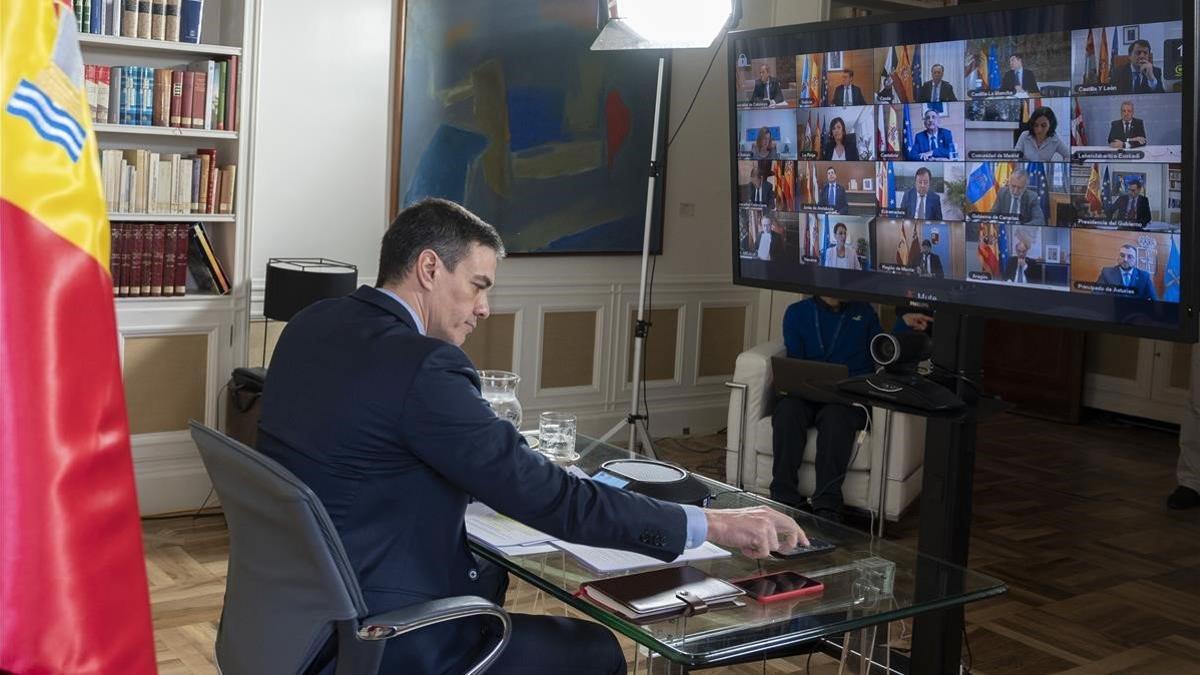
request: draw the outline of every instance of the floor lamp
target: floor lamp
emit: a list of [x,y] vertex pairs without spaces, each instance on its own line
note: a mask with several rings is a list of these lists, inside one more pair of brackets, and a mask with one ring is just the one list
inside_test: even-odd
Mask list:
[[[658,50],[698,48],[708,48],[723,31],[736,24],[740,17],[740,0],[606,0],[600,0],[601,14],[607,21],[591,47],[593,51]],[[646,430],[647,417],[639,412],[642,378],[641,361],[650,323],[645,320],[649,253],[656,183],[662,172],[662,165],[658,158],[659,131],[664,78],[665,56],[659,56],[650,161],[643,230],[637,317],[634,325],[633,384],[630,414],[611,428],[599,440],[605,442],[628,425],[629,449],[637,452],[641,447],[648,456],[655,457],[651,440]]]

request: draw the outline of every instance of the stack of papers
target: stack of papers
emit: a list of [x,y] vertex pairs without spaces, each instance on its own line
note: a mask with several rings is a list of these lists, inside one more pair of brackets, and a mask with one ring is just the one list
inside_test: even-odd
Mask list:
[[[593,547],[561,541],[555,541],[554,545],[570,553],[584,565],[599,573],[606,573],[630,570],[663,565],[664,561],[644,555],[621,550]],[[706,541],[701,546],[686,550],[670,564],[727,557],[731,556],[730,552]]]
[[554,538],[499,513],[482,503],[475,502],[468,505],[465,516],[465,524],[469,537],[506,555],[514,556],[529,555],[555,551]]

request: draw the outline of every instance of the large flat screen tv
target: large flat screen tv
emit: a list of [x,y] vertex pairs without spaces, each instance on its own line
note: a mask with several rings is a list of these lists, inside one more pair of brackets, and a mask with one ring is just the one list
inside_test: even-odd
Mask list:
[[1194,220],[1196,162],[1194,69],[1195,0],[1086,0],[1069,2],[1008,2],[730,33],[729,49],[733,263],[736,284],[889,302],[916,300],[956,311],[1185,341],[1197,337]]

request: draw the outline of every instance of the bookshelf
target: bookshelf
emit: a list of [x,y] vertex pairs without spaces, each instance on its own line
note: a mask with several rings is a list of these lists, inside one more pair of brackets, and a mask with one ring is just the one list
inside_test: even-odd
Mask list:
[[[224,295],[190,286],[183,295],[114,298],[140,506],[143,514],[190,510],[199,506],[210,490],[207,475],[187,431],[187,419],[198,419],[213,427],[221,427],[224,417],[223,389],[234,367],[247,363],[249,316],[249,201],[255,60],[253,41],[262,0],[203,0],[199,43],[82,33],[78,36],[85,65],[128,68],[136,66],[154,70],[181,70],[202,61],[227,62],[227,71],[236,58],[237,82],[223,92],[225,102],[234,101],[229,115],[220,119],[234,121],[234,128],[216,128],[217,110],[215,100],[202,129],[113,123],[113,119],[92,122],[101,151],[155,152],[164,165],[167,157],[193,158],[193,167],[200,168],[203,152],[215,151],[217,167],[237,166],[230,184],[233,193],[226,212],[131,213],[109,207],[109,221],[147,233],[162,223],[169,229],[180,224],[203,223],[213,254],[219,259],[231,289]],[[174,179],[183,210],[204,211],[206,206],[186,197],[196,197],[199,191],[184,184],[187,173],[178,173]],[[144,211],[154,202],[143,195]],[[147,163],[143,181],[151,173]]]

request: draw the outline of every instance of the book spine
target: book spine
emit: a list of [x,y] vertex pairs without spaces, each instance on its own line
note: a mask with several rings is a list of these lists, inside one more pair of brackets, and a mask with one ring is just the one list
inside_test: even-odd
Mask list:
[[150,258],[150,273],[149,296],[161,296],[163,292],[163,283],[165,248],[165,224],[154,224],[149,227],[153,237]]
[[170,74],[171,80],[171,96],[169,122],[169,126],[178,128],[181,124],[181,113],[183,97],[183,73],[179,70],[172,70]]
[[201,25],[203,4],[202,0],[182,0],[180,6],[180,42],[199,44],[201,36]]
[[132,234],[132,244],[128,250],[128,267],[129,271],[128,282],[129,289],[127,295],[131,297],[141,297],[142,255],[144,243],[144,228],[137,224],[130,224],[130,230]]
[[239,79],[238,72],[239,58],[235,55],[229,57],[228,78],[226,93],[225,123],[224,128],[228,131],[237,131],[237,108],[238,100],[237,91]]
[[162,127],[169,126],[170,108],[170,71],[163,69],[154,69],[153,98],[153,108],[152,125]]
[[96,118],[97,122],[104,123],[108,122],[110,113],[109,106],[111,95],[110,91],[111,67],[107,66],[99,66],[98,69],[97,110]]
[[169,41],[174,41],[178,42],[180,39],[180,23],[179,18],[180,0],[166,0],[165,5],[165,39]]
[[91,33],[92,0],[75,0],[75,4],[81,6],[80,12],[81,14],[81,24],[79,27],[81,33]]
[[114,297],[120,297],[120,282],[123,239],[123,233],[121,223],[110,223],[110,240],[111,238],[109,268],[112,281]]
[[182,74],[182,80],[183,84],[182,89],[180,109],[180,122],[179,126],[183,128],[190,128],[192,125],[192,110],[194,98],[195,78],[195,73],[191,71],[184,71]]
[[229,165],[221,169],[221,180],[218,213],[225,214],[229,214],[233,213],[233,206],[236,172],[236,165]]
[[151,10],[152,4],[150,0],[138,0],[137,29],[137,37],[147,39],[151,38],[152,32],[151,24],[152,22],[152,15]]
[[230,285],[219,260],[216,256],[210,240],[202,223],[197,223],[193,226],[207,267],[217,286],[217,290],[222,294],[229,293]]
[[163,0],[151,0],[151,39],[165,40],[165,5]]
[[188,235],[189,227],[185,224],[174,224],[174,236],[176,240],[175,249],[174,295],[183,296],[186,292],[186,282],[188,266]]
[[217,202],[219,183],[219,170],[217,164],[215,155],[213,155],[210,164],[208,189],[206,213],[217,213]]
[[225,127],[224,122],[226,102],[226,94],[228,65],[227,61],[223,60],[218,63],[217,73],[218,84],[214,92],[217,98],[216,109],[214,115],[214,129],[223,131]]
[[98,110],[98,92],[96,84],[97,79],[96,66],[91,64],[85,64],[84,69],[84,76],[85,92],[90,115],[93,120],[97,120]]
[[129,297],[130,293],[131,263],[131,252],[134,226],[128,223],[122,223],[120,226],[122,233],[122,244],[120,266],[121,289],[120,293],[122,297]]
[[142,95],[140,113],[140,124],[144,126],[150,126],[153,124],[154,108],[154,70],[149,67],[142,67],[141,84]]
[[204,163],[202,157],[198,155],[192,159],[191,184],[191,194],[190,213],[200,213],[202,207],[200,202],[202,175],[202,170]]
[[151,295],[154,254],[154,230],[155,226],[149,224],[142,227],[143,232],[142,259],[142,264],[140,278],[140,293],[143,298]]
[[205,110],[207,98],[207,70],[203,71],[198,71],[193,73],[194,82],[193,89],[193,96],[191,110],[191,128],[201,129],[205,128]]
[[118,0],[122,2],[122,6],[119,35],[125,37],[136,37],[138,28],[138,20],[139,0]]
[[175,271],[176,257],[175,252],[176,240],[174,224],[163,224],[164,243],[163,248],[162,296],[175,296]]

